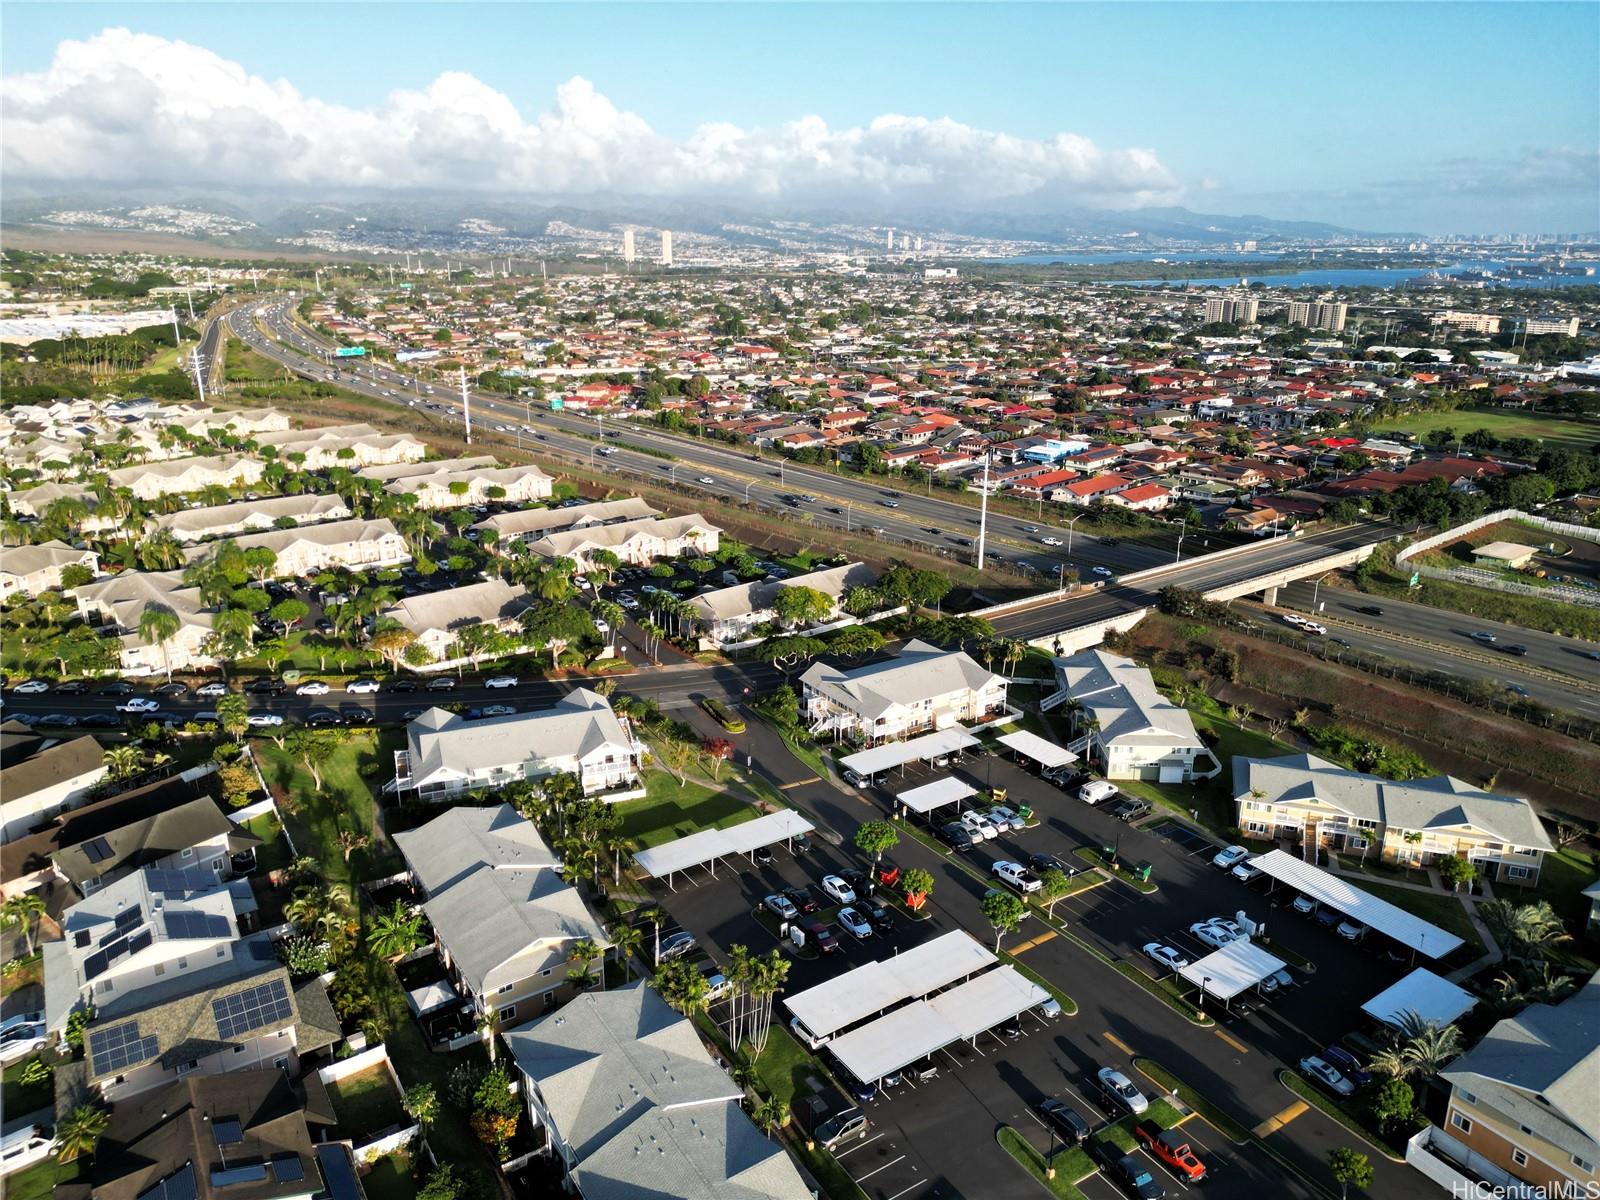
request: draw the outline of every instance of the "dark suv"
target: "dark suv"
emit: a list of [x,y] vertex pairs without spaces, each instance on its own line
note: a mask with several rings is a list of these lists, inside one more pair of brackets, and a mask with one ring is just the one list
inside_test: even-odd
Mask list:
[[937,836],[954,850],[966,852],[972,850],[973,844],[970,834],[967,829],[958,822],[950,822],[940,827]]

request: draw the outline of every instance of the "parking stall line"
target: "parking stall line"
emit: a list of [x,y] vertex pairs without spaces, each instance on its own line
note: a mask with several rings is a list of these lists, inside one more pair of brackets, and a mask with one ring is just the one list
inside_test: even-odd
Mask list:
[[908,1187],[887,1198],[887,1200],[898,1200],[914,1190],[924,1185],[925,1180],[918,1180]]
[[872,1171],[854,1180],[858,1186],[875,1175],[895,1165],[904,1159],[905,1155],[902,1154]]
[[885,1136],[880,1132],[862,1140],[841,1153],[837,1152],[833,1155],[837,1159],[841,1159],[869,1145]]

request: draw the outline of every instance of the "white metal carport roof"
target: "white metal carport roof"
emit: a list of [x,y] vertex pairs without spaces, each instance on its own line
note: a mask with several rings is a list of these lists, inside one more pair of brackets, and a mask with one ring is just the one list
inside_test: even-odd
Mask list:
[[1202,990],[1202,995],[1228,1001],[1285,967],[1284,962],[1247,939],[1239,939],[1179,970],[1182,977]]
[[1273,878],[1361,922],[1370,928],[1432,959],[1442,958],[1464,944],[1461,938],[1378,897],[1362,890],[1349,881],[1303,861],[1278,848],[1251,860],[1254,865]]
[[1036,761],[1046,769],[1070,764],[1078,760],[1078,755],[1029,731],[1023,730],[1002,735],[996,738],[997,742],[1018,753]]
[[1396,1024],[1406,1012],[1412,1012],[1422,1019],[1444,1025],[1453,1022],[1474,1008],[1477,1001],[1473,995],[1450,981],[1424,968],[1418,968],[1361,1006],[1363,1011],[1385,1024]]
[[829,1044],[834,1055],[857,1079],[872,1083],[958,1040],[972,1038],[1049,999],[1050,994],[1008,965],[985,973],[926,1001],[919,1001],[853,1030]]
[[957,727],[938,731],[906,741],[888,743],[844,757],[840,762],[843,767],[864,776],[869,776],[914,762],[936,758],[975,747],[980,743],[963,729]]
[[955,803],[977,794],[977,789],[954,777],[948,777],[910,789],[897,795],[895,799],[912,811],[922,814],[951,803]]
[[691,867],[714,863],[716,859],[735,853],[749,853],[761,847],[772,845],[814,829],[813,823],[793,810],[782,809],[727,828],[706,830],[636,852],[634,859],[652,878],[664,878]]
[[863,965],[784,999],[785,1006],[817,1037],[830,1037],[835,1033],[903,1001],[920,998],[995,963],[996,955],[963,931],[957,929],[884,960]]

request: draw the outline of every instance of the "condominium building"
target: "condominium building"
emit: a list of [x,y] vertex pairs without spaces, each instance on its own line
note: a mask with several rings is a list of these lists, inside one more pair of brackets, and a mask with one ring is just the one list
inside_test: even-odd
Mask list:
[[1253,297],[1229,295],[1210,296],[1206,301],[1205,314],[1206,323],[1228,323],[1244,325],[1257,323],[1259,301]]
[[1575,317],[1563,317],[1551,315],[1542,315],[1528,318],[1524,324],[1525,334],[1529,336],[1552,335],[1560,335],[1577,338],[1579,330],[1579,319]]
[[1293,301],[1288,304],[1287,319],[1290,324],[1339,333],[1343,331],[1347,317],[1347,304],[1339,301],[1318,300],[1314,301]]
[[1464,332],[1492,335],[1499,333],[1502,317],[1480,313],[1449,310],[1441,314],[1434,315],[1431,320],[1435,326],[1447,325]]

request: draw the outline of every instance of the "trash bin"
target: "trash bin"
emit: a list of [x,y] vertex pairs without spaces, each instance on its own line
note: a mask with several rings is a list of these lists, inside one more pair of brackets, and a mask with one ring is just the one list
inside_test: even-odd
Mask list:
[[1152,872],[1152,863],[1146,862],[1138,865],[1133,872],[1134,876],[1141,882],[1149,882]]

